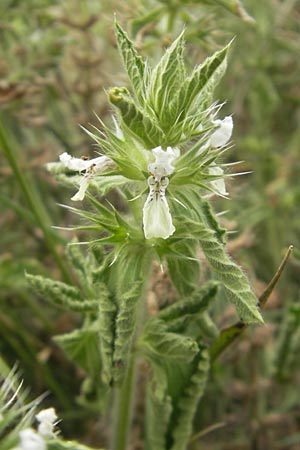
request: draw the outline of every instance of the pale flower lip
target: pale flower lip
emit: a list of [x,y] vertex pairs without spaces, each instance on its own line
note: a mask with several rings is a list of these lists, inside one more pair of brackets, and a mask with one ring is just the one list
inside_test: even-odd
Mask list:
[[213,124],[218,127],[212,134],[208,142],[208,145],[210,145],[214,147],[221,147],[227,144],[231,137],[233,129],[233,121],[232,116],[227,116],[222,120],[218,119],[212,121]]
[[86,191],[93,176],[93,174],[92,173],[88,173],[84,176],[83,176],[79,184],[79,189],[73,197],[71,197],[71,200],[74,201],[81,201],[84,199]]
[[32,429],[28,428],[23,430],[19,433],[20,439],[20,447],[18,447],[18,450],[46,450],[46,444],[42,436],[41,436]]
[[172,218],[167,201],[165,196],[165,192],[169,181],[167,178],[163,178],[159,181],[155,180],[154,176],[149,176],[148,183],[150,190],[149,194],[143,208],[143,224],[145,237],[146,239],[157,238],[167,239],[169,237],[175,232],[175,228],[172,222]]
[[[215,130],[207,141],[206,144],[201,147],[198,153],[200,154],[210,146],[217,148],[225,146],[229,141],[231,137],[233,129],[233,121],[232,116],[227,116],[223,119],[217,119],[212,121],[213,125],[217,126],[219,127]],[[216,194],[226,197],[228,194],[225,183],[224,178],[221,178],[224,174],[223,168],[217,166],[215,162],[212,162],[208,169],[210,175],[216,175],[221,177],[215,180],[209,181]]]
[[[225,182],[223,178],[221,178],[211,181],[210,182],[210,183],[216,192],[222,196],[228,196],[228,192],[226,191],[226,187]],[[209,168],[209,174],[212,175],[216,175],[223,176],[224,172],[222,168],[217,166],[217,165],[213,162]]]

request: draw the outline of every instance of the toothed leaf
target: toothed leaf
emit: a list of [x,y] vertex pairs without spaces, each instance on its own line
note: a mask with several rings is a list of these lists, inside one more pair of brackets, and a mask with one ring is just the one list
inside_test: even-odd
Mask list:
[[115,28],[118,45],[123,61],[125,68],[129,77],[135,94],[137,98],[142,103],[145,95],[145,81],[147,73],[147,69],[145,63],[141,57],[137,53],[132,42],[116,20],[115,23]]
[[68,310],[85,313],[97,311],[98,305],[98,301],[93,299],[84,299],[79,289],[59,281],[52,280],[41,276],[36,275],[26,274],[26,278],[30,285],[48,301],[53,304]]
[[161,129],[155,119],[150,117],[136,105],[130,96],[126,88],[113,88],[108,93],[110,102],[120,110],[123,123],[126,125],[128,131],[141,141],[145,146],[146,148],[150,149],[160,145],[163,141],[164,135]]

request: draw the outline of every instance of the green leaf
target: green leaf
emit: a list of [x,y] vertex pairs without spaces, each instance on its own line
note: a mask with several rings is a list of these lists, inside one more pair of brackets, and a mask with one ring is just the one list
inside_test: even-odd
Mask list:
[[146,432],[147,448],[159,450],[185,450],[192,430],[192,420],[199,400],[203,394],[207,379],[209,367],[209,361],[207,349],[201,346],[192,360],[188,362],[181,360],[175,360],[167,359],[154,354],[149,356],[153,373],[153,379],[149,381],[147,388],[146,410],[147,424]]
[[167,50],[153,71],[149,88],[148,99],[160,120],[160,124],[164,127],[165,126],[170,127],[170,125],[174,120],[170,120],[168,113],[169,105],[179,89],[182,85],[185,74],[185,70],[183,58],[184,45],[183,32],[180,35]]
[[145,94],[146,86],[145,86],[147,75],[147,68],[144,61],[137,53],[134,47],[132,41],[128,37],[128,36],[118,23],[119,22],[115,21],[115,29],[118,45],[119,50],[122,56],[125,68],[129,77],[135,94],[138,100],[143,104]]
[[246,323],[264,323],[257,306],[257,299],[250,287],[247,277],[240,267],[232,260],[226,252],[224,246],[220,241],[215,231],[210,228],[208,224],[197,222],[188,221],[186,225],[191,227],[191,231],[198,239],[202,249],[207,259],[214,271],[217,277],[223,284],[229,300],[235,305],[240,320]]
[[170,332],[169,333],[167,324],[157,318],[150,318],[147,322],[144,328],[143,334],[140,340],[140,344],[143,351],[146,355],[151,355],[151,357],[169,359],[179,361],[191,361],[198,352],[198,343],[189,337]]
[[168,267],[168,271],[171,279],[178,292],[182,296],[187,296],[195,290],[198,285],[200,274],[200,270],[199,263],[196,259],[196,255],[195,242],[183,241],[172,245],[172,250],[169,257],[168,253],[166,259]]
[[90,299],[84,300],[78,288],[66,284],[62,282],[53,280],[37,275],[26,274],[26,278],[30,285],[49,302],[68,310],[72,310],[78,312],[82,312],[86,313],[95,311],[98,307],[98,303],[97,300]]
[[103,381],[107,384],[111,384],[113,377],[113,355],[114,351],[115,329],[115,321],[116,317],[117,309],[116,305],[112,296],[107,294],[108,295],[101,295],[99,302],[99,317],[98,322],[99,326],[100,348],[103,366],[102,377]]
[[157,378],[160,382],[157,384],[148,382],[146,393],[146,419],[145,423],[146,431],[146,449],[149,450],[155,449],[156,450],[166,450],[166,437],[169,423],[172,411],[172,405],[171,398],[164,389],[161,389],[163,374],[162,372],[162,376]]
[[192,422],[198,403],[204,392],[207,380],[209,368],[209,357],[207,349],[202,348],[193,363],[193,368],[187,379],[186,377],[186,384],[180,397],[177,403],[171,419],[172,420],[170,433],[171,437],[170,441],[172,444],[169,448],[172,450],[185,450],[192,431]]
[[101,214],[77,208],[67,205],[59,205],[73,213],[78,215],[87,221],[92,223],[96,227],[100,230],[104,229],[108,231],[112,231],[112,232],[116,230],[117,226],[114,219],[114,214],[97,201],[96,199],[89,195],[87,195],[90,201],[94,205],[98,212],[101,212]]
[[123,378],[128,366],[128,362],[132,340],[136,328],[137,318],[137,308],[138,302],[141,296],[142,287],[142,282],[136,282],[134,286],[128,291],[121,295],[118,299],[118,310],[116,318],[115,327],[114,354],[113,352],[113,377],[115,382],[120,382]]
[[93,411],[98,411],[106,408],[109,392],[107,385],[107,380],[105,380],[102,372],[103,370],[102,354],[100,346],[103,341],[100,342],[99,327],[98,321],[97,320],[84,327],[62,335],[55,336],[53,339],[65,352],[69,358],[86,372],[86,376],[81,384],[80,393],[76,400],[79,404]]
[[76,245],[78,240],[73,240],[66,248],[67,257],[71,264],[79,280],[82,287],[88,290],[90,286],[91,282],[91,275],[90,275],[92,268],[92,263],[90,253],[84,256],[80,245]]
[[216,294],[218,289],[219,283],[214,281],[210,281],[191,295],[192,296],[187,297],[182,300],[178,301],[159,312],[159,318],[165,321],[170,321],[175,320],[189,314],[189,315],[200,314],[206,311],[210,303],[214,298]]
[[204,339],[215,340],[219,337],[220,333],[218,328],[211,318],[207,312],[206,312],[196,318],[195,322],[198,330],[197,334],[202,336],[201,337]]
[[[185,118],[189,110],[195,103],[201,92],[208,84],[212,77],[220,70],[220,66],[226,63],[226,58],[231,42],[227,46],[210,57],[206,59],[202,65],[198,66],[182,85],[182,86],[174,100],[177,110],[182,110],[182,117]],[[220,78],[221,77],[216,77],[214,81],[214,87],[215,87]],[[209,89],[212,89],[212,84]],[[221,73],[223,73],[223,67]]]
[[71,360],[77,364],[91,376],[94,377],[99,376],[101,368],[100,351],[98,332],[98,324],[93,322],[89,327],[75,330],[69,333],[52,337],[54,341],[64,350]]
[[201,208],[199,208],[200,215],[201,215],[203,219],[214,232],[218,240],[221,244],[225,244],[226,242],[226,229],[222,227],[221,227],[214,214],[211,205],[206,201],[202,200],[201,204]]
[[142,171],[146,169],[147,165],[147,161],[143,153],[132,138],[132,132],[125,127],[122,128],[124,138],[120,138],[103,123],[99,117],[98,119],[104,132],[94,126],[96,134],[84,128],[86,132],[99,146],[116,164],[118,167],[116,176],[124,175],[125,179],[144,180],[145,177],[142,175]]
[[112,88],[108,93],[109,101],[120,110],[121,116],[124,124],[127,128],[128,132],[132,133],[134,137],[139,139],[147,149],[151,149],[161,144],[163,140],[164,135],[156,120],[137,107],[126,88]]

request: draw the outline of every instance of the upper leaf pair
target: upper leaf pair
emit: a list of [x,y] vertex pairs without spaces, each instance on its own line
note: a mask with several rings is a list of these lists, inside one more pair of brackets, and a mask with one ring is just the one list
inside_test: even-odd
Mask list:
[[207,114],[206,110],[210,104],[212,91],[221,79],[226,66],[226,58],[230,43],[211,57],[206,59],[202,65],[196,67],[191,74],[187,75],[183,59],[184,43],[184,33],[183,31],[166,52],[153,70],[149,66],[138,54],[132,42],[116,21],[115,24],[118,46],[128,75],[131,83],[135,99],[130,96],[127,90],[118,88],[110,90],[109,99],[120,111],[123,123],[148,149],[158,146],[175,146],[190,139]]

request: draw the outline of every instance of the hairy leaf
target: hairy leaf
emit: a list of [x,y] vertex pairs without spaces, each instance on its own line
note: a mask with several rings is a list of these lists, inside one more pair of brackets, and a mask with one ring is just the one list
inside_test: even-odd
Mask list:
[[197,354],[189,361],[170,359],[153,354],[149,356],[153,373],[153,379],[148,383],[147,392],[147,435],[146,437],[149,449],[154,448],[160,450],[185,450],[192,430],[192,420],[199,400],[204,392],[209,366],[209,360],[206,348],[197,346],[198,348]]
[[148,383],[146,395],[146,450],[166,450],[166,439],[169,422],[172,410],[172,406],[171,397],[164,391],[160,392],[159,385],[154,386],[150,383]]
[[196,314],[203,313],[207,309],[209,304],[214,298],[217,292],[219,283],[211,281],[206,283],[203,287],[199,289],[190,296],[184,299],[177,302],[166,308],[159,313],[159,318],[165,321],[169,321],[180,318],[187,314]]
[[142,284],[141,282],[136,282],[134,286],[128,291],[121,295],[118,299],[118,310],[115,325],[115,335],[113,359],[114,373],[113,380],[117,382],[121,381],[127,368],[132,339],[135,331],[137,319],[137,305],[141,296]]
[[153,71],[151,78],[148,95],[149,97],[149,101],[159,118],[162,125],[170,126],[170,121],[167,116],[169,105],[180,87],[181,87],[185,73],[183,58],[184,43],[183,36],[183,31],[180,35],[167,50]]
[[[193,104],[197,99],[201,92],[208,84],[211,79],[216,73],[221,65],[226,59],[226,58],[230,44],[225,47],[210,57],[205,60],[203,64],[197,67],[186,81],[182,85],[182,86],[174,100],[177,110],[180,106],[184,118]],[[219,81],[220,77],[215,77],[215,84]]]
[[115,28],[118,45],[121,54],[123,59],[124,65],[129,77],[135,94],[138,100],[142,103],[145,95],[145,83],[147,75],[147,70],[146,65],[142,58],[138,55],[134,47],[132,41],[128,37],[117,21],[115,21]]
[[80,283],[82,287],[88,290],[91,282],[91,275],[90,275],[92,268],[91,259],[91,255],[83,255],[82,250],[79,245],[76,245],[76,239],[69,245],[68,245],[66,249],[67,257],[75,271],[79,279]]
[[246,323],[264,323],[257,306],[257,299],[250,287],[247,277],[240,267],[232,260],[226,252],[224,246],[217,237],[216,232],[203,223],[189,221],[189,225],[192,227],[194,235],[198,238],[202,249],[207,259],[214,271],[218,279],[222,282],[230,300],[235,306],[240,319]]
[[194,360],[192,372],[186,380],[186,385],[176,405],[171,419],[172,421],[170,433],[171,434],[170,443],[171,441],[170,450],[185,450],[192,431],[192,422],[198,403],[204,392],[206,384],[209,368],[209,357],[207,349],[203,348]]
[[128,131],[130,132],[144,144],[147,149],[153,148],[161,144],[163,141],[164,134],[154,117],[151,117],[139,108],[136,105],[130,96],[126,88],[112,88],[108,94],[110,102],[120,110],[121,115],[123,122],[126,126]]
[[99,328],[100,344],[100,348],[103,366],[102,377],[103,381],[108,384],[112,383],[113,373],[113,354],[114,350],[115,330],[115,321],[117,308],[113,300],[112,296],[107,294],[108,295],[101,295],[99,301],[99,317],[98,322]]
[[196,258],[195,242],[184,241],[174,244],[172,247],[172,252],[166,257],[169,275],[179,294],[183,296],[187,296],[194,291],[198,284],[200,275],[199,263]]
[[56,343],[66,352],[70,359],[81,367],[90,375],[94,377],[99,375],[101,366],[98,330],[98,323],[94,323],[86,328],[78,329],[66,334],[55,336],[53,338]]
[[147,322],[144,328],[143,334],[140,340],[140,344],[144,352],[148,355],[168,359],[173,359],[177,361],[191,361],[198,352],[198,345],[194,340],[186,336],[174,333],[168,331],[168,325],[158,318],[150,318]]
[[66,284],[62,282],[53,280],[37,275],[26,274],[26,277],[30,285],[38,292],[45,297],[46,300],[56,305],[68,310],[72,310],[78,312],[90,312],[97,311],[98,305],[98,301],[93,299],[84,300],[78,288]]

